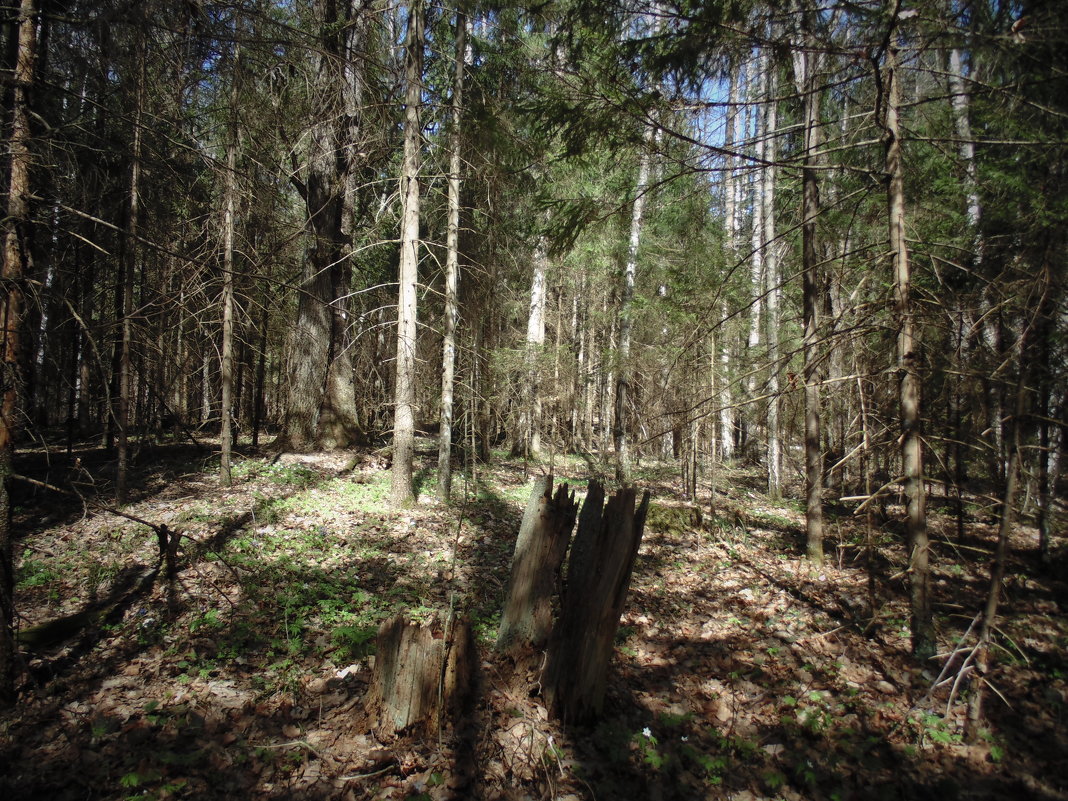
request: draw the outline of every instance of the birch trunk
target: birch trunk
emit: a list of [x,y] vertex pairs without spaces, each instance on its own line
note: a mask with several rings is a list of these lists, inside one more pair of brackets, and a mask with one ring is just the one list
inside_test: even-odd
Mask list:
[[533,256],[533,271],[524,356],[524,398],[520,399],[519,423],[517,435],[512,447],[512,456],[538,457],[541,447],[540,433],[542,412],[540,393],[540,369],[539,360],[545,337],[546,278],[548,258],[545,241],[539,241]]
[[[752,184],[751,281],[752,298],[750,308],[750,329],[748,339],[748,349],[753,356],[760,344],[761,334],[761,316],[763,308],[764,288],[764,251],[763,246],[764,226],[763,222],[764,206],[761,199],[763,185],[761,173],[754,173]],[[757,66],[759,77],[755,85],[750,81],[749,92],[750,102],[755,105],[767,96],[767,58],[762,55]],[[766,140],[767,130],[765,122],[758,113],[754,118],[752,135],[755,141],[755,155],[758,162],[765,162]],[[747,381],[747,392],[751,397],[755,392],[756,373],[751,373]]]
[[616,480],[623,486],[629,485],[632,477],[632,469],[628,443],[626,422],[630,388],[630,359],[632,328],[633,302],[635,288],[638,251],[640,244],[646,195],[648,191],[651,157],[651,148],[655,127],[647,124],[644,139],[644,146],[640,156],[636,187],[636,197],[633,205],[619,314],[619,359],[615,398],[614,423],[614,442],[616,453]]
[[764,155],[767,165],[763,170],[761,197],[765,270],[767,289],[766,333],[769,363],[767,437],[768,489],[770,498],[780,500],[782,492],[781,467],[782,463],[780,421],[779,311],[781,299],[781,280],[779,267],[775,209],[775,193],[777,145],[776,139],[777,117],[777,103],[772,99],[777,91],[777,81],[774,73],[767,69],[770,65],[770,58],[765,54],[762,58],[762,71],[770,72],[767,89],[768,100],[764,124],[765,134]]
[[[724,329],[720,337],[719,359],[721,368],[719,401],[720,461],[727,462],[734,456],[734,417],[729,376],[731,365],[730,338],[726,331],[728,312],[727,304],[725,299],[722,304],[722,315],[724,322]],[[733,266],[737,255],[738,237],[737,212],[738,208],[735,170],[737,161],[733,155],[727,155],[724,176],[724,211],[727,239],[726,246],[728,263]],[[729,149],[734,147],[737,137],[737,109],[740,96],[739,78],[732,72],[728,95],[729,107],[727,113],[725,141]]]

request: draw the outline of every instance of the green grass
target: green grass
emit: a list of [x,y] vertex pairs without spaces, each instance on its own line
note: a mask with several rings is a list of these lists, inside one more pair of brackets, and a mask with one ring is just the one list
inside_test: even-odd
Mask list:
[[329,518],[340,514],[357,512],[385,514],[393,511],[388,499],[390,475],[383,471],[365,483],[356,482],[352,477],[341,477],[328,480],[270,504],[271,508],[279,514],[290,513],[305,515],[319,515]]
[[50,586],[60,578],[60,565],[54,566],[42,559],[33,558],[33,551],[25,550],[23,556],[23,560],[16,573],[16,583],[19,590]]

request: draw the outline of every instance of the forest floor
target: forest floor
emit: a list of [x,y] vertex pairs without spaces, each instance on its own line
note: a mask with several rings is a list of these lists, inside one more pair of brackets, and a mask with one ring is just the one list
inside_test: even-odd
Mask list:
[[[561,799],[879,799],[1068,798],[1068,603],[1063,539],[1057,567],[1038,565],[1034,531],[1022,525],[1014,535],[983,734],[975,745],[961,742],[966,688],[933,687],[943,662],[918,667],[909,656],[904,550],[895,506],[868,537],[864,516],[831,504],[825,567],[813,571],[802,559],[803,517],[796,502],[770,503],[755,471],[721,471],[714,515],[706,493],[699,509],[682,501],[674,465],[643,465],[637,484],[652,491],[653,501],[617,640],[603,717],[594,727],[563,729],[547,719],[535,676],[516,678],[491,649],[530,476],[547,468],[501,458],[472,477],[457,475],[450,506],[434,499],[436,450],[428,439],[421,442],[418,505],[398,512],[387,504],[389,471],[377,452],[238,457],[232,489],[218,486],[217,458],[183,445],[145,447],[128,513],[182,533],[178,575],[170,582],[157,567],[155,534],[148,527],[40,488],[21,501],[17,518],[17,608],[33,646],[24,651],[28,670],[18,707],[0,715],[0,797],[8,799]],[[428,741],[410,735],[378,741],[363,707],[378,622],[399,611],[448,608],[452,603],[467,610],[479,635],[481,664],[475,707],[456,731]],[[950,652],[982,606],[996,529],[971,503],[965,540],[959,542],[948,509],[932,503],[934,591],[942,651]],[[103,455],[86,449],[76,463],[38,452],[20,455],[19,472],[55,484],[100,482]],[[581,459],[557,459],[555,473],[582,493],[591,474]]]

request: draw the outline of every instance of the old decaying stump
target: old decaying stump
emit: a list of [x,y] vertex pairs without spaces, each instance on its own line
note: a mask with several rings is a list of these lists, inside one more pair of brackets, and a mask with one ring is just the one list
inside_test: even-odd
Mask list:
[[469,621],[465,617],[439,612],[428,621],[413,621],[404,616],[396,616],[383,622],[379,628],[375,666],[366,706],[369,713],[377,722],[376,733],[381,736],[389,736],[403,730],[418,730],[430,735],[440,731],[449,718],[455,718],[468,700],[473,687],[476,652]]
[[553,623],[552,600],[558,589],[560,569],[567,550],[577,511],[574,493],[568,493],[567,484],[560,485],[554,497],[552,493],[553,478],[551,474],[537,479],[523,518],[512,562],[511,575],[497,641],[497,649],[512,654],[546,645]]
[[640,543],[649,502],[649,493],[645,493],[639,508],[635,511],[635,489],[627,488],[613,495],[605,506],[603,487],[591,481],[581,515],[568,569],[566,589],[562,599],[560,619],[552,633],[543,680],[545,696],[550,714],[566,723],[587,723],[602,711],[609,662],[633,567]]

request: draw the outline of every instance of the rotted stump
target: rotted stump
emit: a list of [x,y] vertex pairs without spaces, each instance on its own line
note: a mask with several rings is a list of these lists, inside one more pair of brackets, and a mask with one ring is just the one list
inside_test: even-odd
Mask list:
[[476,653],[470,622],[466,617],[438,611],[427,620],[412,620],[403,615],[391,617],[381,624],[377,637],[377,651],[371,685],[365,705],[370,716],[377,721],[376,735],[391,736],[402,731],[416,731],[428,735],[435,735],[460,713],[471,696],[474,684]]
[[553,626],[553,600],[559,589],[560,570],[569,544],[578,509],[574,492],[569,492],[567,484],[562,484],[553,495],[553,477],[550,473],[537,479],[523,517],[514,552],[507,595],[496,644],[497,650],[513,656],[545,645]]
[[566,588],[562,598],[560,618],[552,633],[543,680],[545,698],[552,716],[568,724],[592,722],[602,711],[610,659],[642,534],[649,503],[649,493],[645,493],[640,505],[635,509],[636,492],[632,487],[619,491],[604,504],[604,489],[592,480],[581,512],[568,568]]

